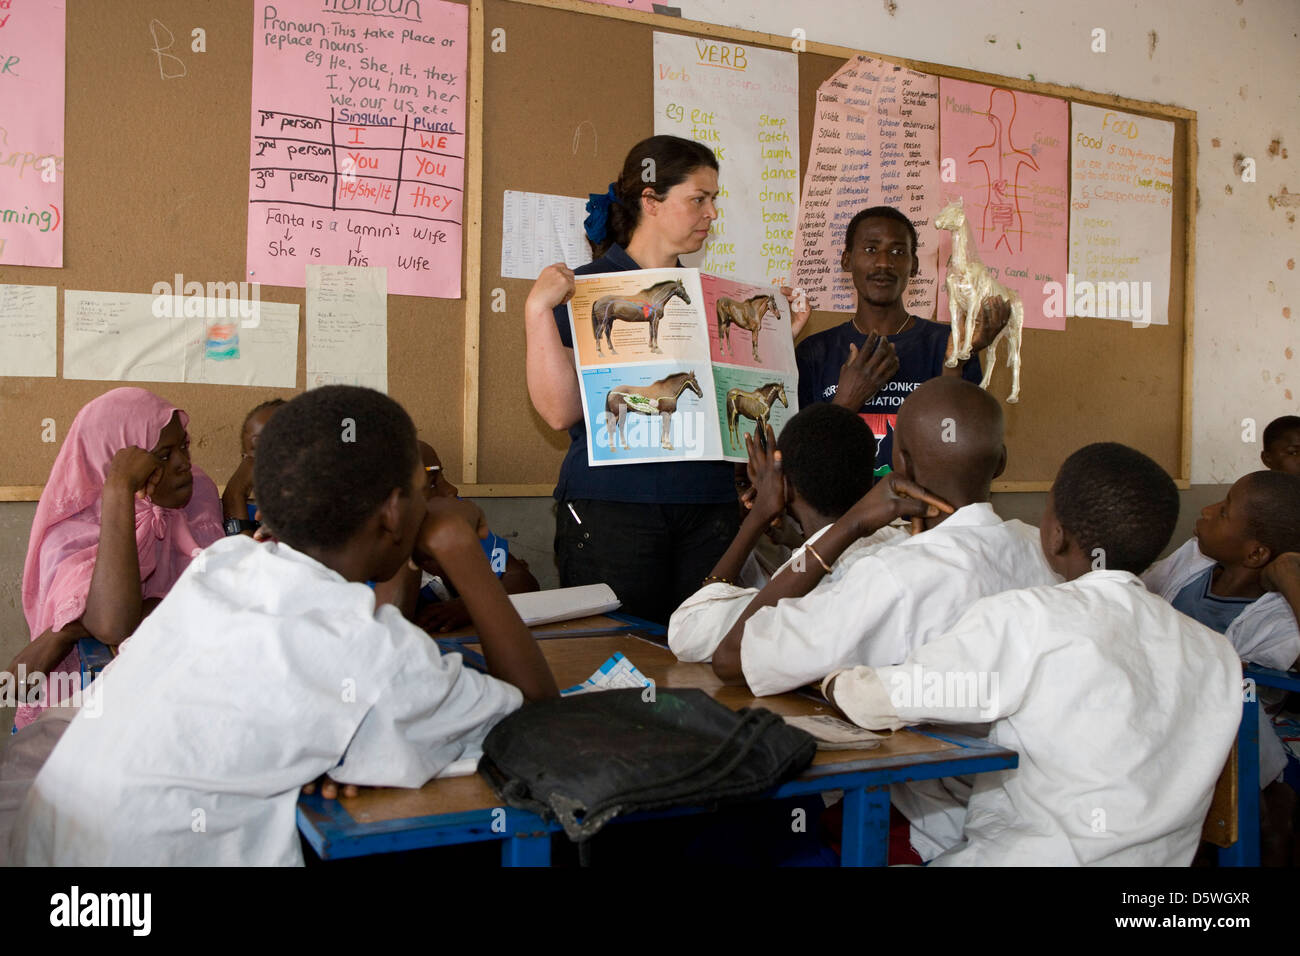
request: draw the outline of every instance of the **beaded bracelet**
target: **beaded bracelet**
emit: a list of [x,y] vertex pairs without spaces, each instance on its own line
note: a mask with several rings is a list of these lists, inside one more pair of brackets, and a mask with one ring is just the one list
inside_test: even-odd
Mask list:
[[734,586],[734,583],[728,579],[719,576],[709,575],[704,578],[702,583],[706,586],[711,583],[722,583],[730,586]]

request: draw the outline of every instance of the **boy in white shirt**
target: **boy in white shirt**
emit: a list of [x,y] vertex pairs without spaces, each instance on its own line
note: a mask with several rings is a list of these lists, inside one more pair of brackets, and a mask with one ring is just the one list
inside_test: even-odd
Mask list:
[[[39,865],[302,864],[295,809],[301,787],[326,773],[340,784],[418,787],[456,759],[475,755],[492,724],[528,700],[556,696],[556,685],[536,644],[504,594],[478,543],[487,525],[472,503],[425,497],[426,479],[411,420],[397,403],[373,390],[331,385],[307,392],[281,407],[260,436],[254,481],[259,505],[278,542],[231,536],[202,552],[100,677],[34,783],[14,829],[14,862]],[[414,553],[435,558],[457,585],[481,634],[491,677],[466,669],[457,654],[440,655],[437,645],[390,604],[377,605],[366,580],[389,579]]]
[[[859,664],[899,664],[915,648],[947,629],[974,600],[1008,589],[1056,582],[1038,547],[1036,530],[1018,521],[1003,522],[988,503],[991,483],[1006,465],[1002,412],[997,400],[974,384],[952,377],[939,377],[920,385],[900,407],[894,438],[894,470],[838,520],[809,548],[802,570],[791,564],[754,597],[713,653],[713,669],[722,680],[746,683],[755,695],[779,694],[818,680],[837,668]],[[898,517],[921,517],[923,531],[862,556],[827,586],[818,587],[844,552],[858,539],[869,537]]]
[[[683,661],[706,661],[762,586],[748,586],[744,571],[755,547],[775,522],[795,523],[805,544],[815,543],[829,526],[871,489],[877,444],[869,426],[849,409],[821,402],[803,409],[786,424],[777,442],[769,425],[766,448],[746,434],[750,490],[746,502],[748,510],[734,541],[699,589],[674,612],[668,626],[669,647]],[[843,553],[820,583],[824,586],[838,578],[853,561],[886,542],[906,538],[904,530],[886,526],[870,538],[857,540]],[[801,545],[771,576],[793,563],[813,561]]]
[[903,666],[840,671],[825,682],[826,695],[861,727],[891,729],[922,722],[991,723],[989,741],[1019,752],[1018,769],[977,776],[967,809],[964,840],[934,861],[935,865],[1189,865],[1196,851],[1212,793],[1242,719],[1241,665],[1226,640],[1149,593],[1137,576],[1166,544],[1177,520],[1179,499],[1173,482],[1154,461],[1126,446],[1108,443],[1087,446],[1067,458],[1056,479],[1041,524],[1042,552],[1065,584],[1006,592],[975,603],[948,632],[919,648]]

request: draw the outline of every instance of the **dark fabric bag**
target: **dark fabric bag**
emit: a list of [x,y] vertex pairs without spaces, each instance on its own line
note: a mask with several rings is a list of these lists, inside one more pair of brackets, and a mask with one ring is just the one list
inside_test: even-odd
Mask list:
[[530,704],[502,720],[486,737],[479,769],[507,804],[559,822],[572,841],[586,841],[617,814],[682,806],[705,806],[766,792],[808,767],[816,752],[814,737],[785,723],[780,716],[759,707],[732,711],[699,689],[657,690],[652,701],[644,698],[645,691],[634,688],[591,693]]

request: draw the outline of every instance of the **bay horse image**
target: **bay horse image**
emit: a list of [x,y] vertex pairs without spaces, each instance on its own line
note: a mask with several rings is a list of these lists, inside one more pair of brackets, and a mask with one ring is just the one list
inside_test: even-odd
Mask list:
[[661,415],[661,449],[671,449],[671,416],[677,409],[678,399],[685,390],[689,389],[702,399],[702,391],[694,371],[682,371],[645,386],[613,386],[607,394],[604,412],[607,432],[610,436],[610,450],[615,453],[620,439],[625,449],[630,449],[626,439],[626,415],[630,411],[649,416]]
[[661,353],[657,344],[658,328],[668,301],[675,297],[690,305],[691,301],[681,280],[665,280],[630,295],[614,295],[604,296],[596,300],[592,307],[592,326],[597,348],[597,354],[603,356],[600,337],[604,336],[611,354],[618,354],[613,346],[611,337],[613,322],[619,320],[626,322],[648,322],[650,326],[649,347],[652,353]]
[[728,391],[726,401],[727,420],[732,447],[741,448],[737,433],[738,419],[742,416],[756,421],[756,434],[760,431],[764,432],[768,424],[771,410],[778,400],[787,409],[789,405],[783,383],[776,382],[763,385],[751,392],[735,387]]
[[769,313],[779,320],[780,315],[774,295],[768,294],[758,294],[742,302],[725,297],[719,297],[716,303],[716,314],[720,353],[727,350],[734,358],[734,348],[731,344],[730,336],[731,326],[735,325],[750,331],[754,362],[761,361],[758,349],[759,334],[764,316]]

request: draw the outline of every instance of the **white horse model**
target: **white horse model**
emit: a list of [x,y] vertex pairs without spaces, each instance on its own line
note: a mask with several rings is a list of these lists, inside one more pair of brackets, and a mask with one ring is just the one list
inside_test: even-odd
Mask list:
[[962,198],[958,198],[944,207],[934,220],[935,227],[952,232],[952,248],[945,281],[951,318],[952,347],[945,365],[952,367],[970,358],[975,325],[984,303],[991,298],[1000,297],[1010,304],[1011,315],[1005,326],[988,346],[982,388],[988,387],[995,364],[998,344],[1005,338],[1008,343],[1008,362],[1012,371],[1013,381],[1008,403],[1018,403],[1021,360],[1020,356],[1023,324],[1023,304],[1018,294],[997,282],[979,259],[963,206]]

